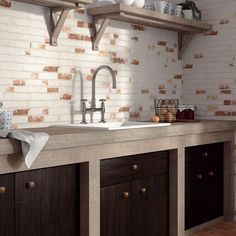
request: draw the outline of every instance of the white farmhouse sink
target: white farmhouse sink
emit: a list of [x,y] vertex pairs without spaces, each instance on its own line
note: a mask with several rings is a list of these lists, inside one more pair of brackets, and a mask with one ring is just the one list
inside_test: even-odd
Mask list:
[[55,125],[52,127],[79,128],[89,129],[104,130],[117,130],[128,129],[141,128],[158,127],[169,126],[172,124],[168,123],[162,123],[144,122],[136,122],[126,121],[124,122],[116,122],[98,123],[80,124],[71,124],[59,125]]

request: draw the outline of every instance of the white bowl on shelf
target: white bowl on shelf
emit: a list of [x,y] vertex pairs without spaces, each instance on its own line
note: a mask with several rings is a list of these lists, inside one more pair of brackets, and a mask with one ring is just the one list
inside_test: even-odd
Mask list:
[[145,4],[145,0],[133,0],[135,1],[131,4],[134,6],[141,8],[143,8]]
[[115,0],[115,3],[121,3],[127,5],[132,5],[134,1],[135,0]]

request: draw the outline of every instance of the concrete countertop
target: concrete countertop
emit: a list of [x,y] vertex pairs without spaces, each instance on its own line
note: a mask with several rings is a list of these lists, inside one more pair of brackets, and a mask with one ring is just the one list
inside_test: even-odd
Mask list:
[[[204,133],[217,132],[228,131],[236,129],[236,121],[216,121],[205,120],[198,122],[183,122],[173,123],[171,126],[146,128],[130,129],[110,131],[103,131],[87,129],[73,128],[55,127],[51,127],[28,129],[33,132],[44,132],[50,135],[49,141],[44,147],[43,151],[58,149],[72,148],[85,146],[98,145],[104,144],[125,142],[139,140],[149,139],[153,139],[165,137],[180,136],[192,134],[199,134]],[[0,155],[7,155],[12,154],[21,153],[21,148],[19,142],[11,139],[6,139],[0,138]]]

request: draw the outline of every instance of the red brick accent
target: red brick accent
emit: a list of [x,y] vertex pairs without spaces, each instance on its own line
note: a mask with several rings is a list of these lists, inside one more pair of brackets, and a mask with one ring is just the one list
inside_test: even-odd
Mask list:
[[75,53],[82,53],[80,54],[85,53],[85,48],[75,48]]
[[71,94],[65,94],[61,95],[60,99],[67,100],[71,100],[71,96],[72,98]]
[[44,67],[43,71],[48,72],[58,72],[59,66],[48,66]]
[[18,116],[23,116],[28,115],[29,109],[18,109],[13,111],[13,115]]
[[99,55],[103,56],[112,57],[116,57],[117,53],[112,51],[102,50],[104,51],[99,51]]
[[221,94],[231,94],[231,90],[221,90]]
[[25,86],[25,81],[23,80],[13,80],[13,85],[16,86]]
[[130,108],[128,107],[121,107],[120,109],[119,107],[119,112],[129,112]]
[[200,95],[201,94],[206,94],[206,91],[204,90],[196,90],[196,94]]
[[137,42],[138,42],[138,37],[131,37],[131,40]]
[[176,75],[175,74],[174,79],[181,79],[179,80],[183,79],[183,75]]
[[47,92],[49,93],[53,93],[58,92],[58,88],[47,88]]
[[34,116],[28,116],[28,122],[31,123],[40,123],[44,121],[44,117],[41,115],[38,115]]
[[139,60],[135,59],[133,60],[132,60],[131,64],[135,65],[139,65]]
[[114,63],[121,64],[125,64],[126,63],[126,59],[122,58],[118,58],[114,57],[115,58],[111,58],[111,62]]
[[224,105],[232,105],[232,102],[229,100],[225,100],[224,103]]
[[59,73],[58,75],[58,79],[63,80],[72,80],[72,74],[67,74]]
[[231,112],[221,111],[216,111],[215,114],[217,116],[230,116],[231,114]]
[[195,59],[199,59],[203,58],[203,54],[201,53],[197,53],[193,55],[194,60]]
[[165,41],[159,41],[158,40],[157,45],[162,46],[166,46],[167,44],[167,42]]
[[143,94],[149,94],[149,89],[142,89],[141,92]]
[[166,90],[159,90],[159,94],[166,94]]
[[140,31],[145,31],[146,29],[146,27],[142,25],[132,24],[131,27],[133,30]]
[[176,48],[166,47],[166,52],[168,52],[172,53],[176,50],[174,49]]
[[219,19],[219,24],[222,24],[220,25],[225,24],[229,24],[229,19],[221,19],[220,21]]
[[6,92],[15,92],[15,88],[12,86],[10,86],[6,88]]
[[182,68],[187,69],[192,69],[193,68],[193,64],[187,64]]

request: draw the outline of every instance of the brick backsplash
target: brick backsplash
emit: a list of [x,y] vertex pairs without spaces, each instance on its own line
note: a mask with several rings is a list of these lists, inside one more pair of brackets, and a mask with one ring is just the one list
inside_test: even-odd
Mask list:
[[[91,34],[91,17],[88,17],[84,9],[73,10],[66,21],[58,40],[58,47],[49,46],[48,33],[44,17],[48,14],[47,8],[12,1],[11,7],[6,1],[1,1],[3,5],[0,9],[0,92],[4,93],[3,99],[4,105],[3,109],[13,110],[14,115],[13,126],[18,128],[46,126],[51,124],[70,122],[70,103],[75,98],[77,110],[79,109],[82,87],[84,98],[91,100],[91,80],[95,69],[102,64],[107,64],[115,70],[117,75],[117,90],[110,89],[111,79],[106,71],[99,72],[96,83],[97,100],[101,98],[106,98],[106,118],[121,120],[130,118],[135,119],[145,119],[153,113],[153,97],[182,99],[183,90],[182,61],[177,61],[177,33],[127,23],[111,22],[102,38],[99,51],[92,51]],[[76,78],[75,97],[72,93],[72,82]],[[75,121],[81,121],[81,115],[76,115]],[[82,73],[82,83],[78,72]],[[99,113],[94,118],[99,119]]]

